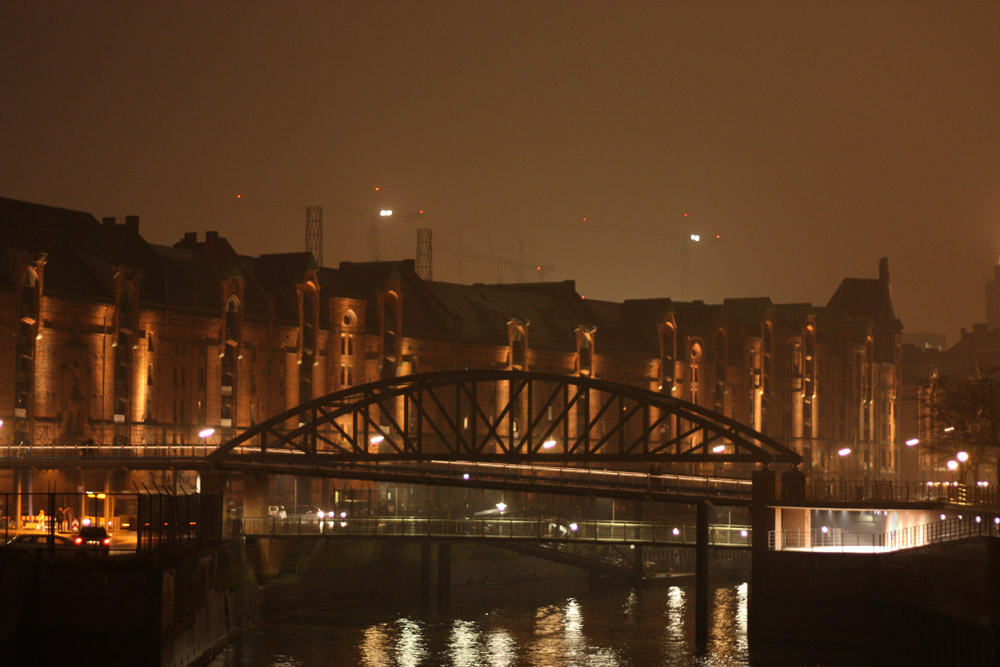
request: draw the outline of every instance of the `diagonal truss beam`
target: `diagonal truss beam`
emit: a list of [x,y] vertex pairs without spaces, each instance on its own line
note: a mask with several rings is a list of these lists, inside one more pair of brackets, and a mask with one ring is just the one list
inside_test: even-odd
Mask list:
[[[469,460],[626,461],[799,463],[802,457],[785,445],[726,416],[658,392],[589,377],[488,369],[429,373],[391,378],[335,392],[291,408],[247,429],[209,455],[216,460],[235,457],[243,453],[265,454],[270,450],[339,457],[345,459],[427,460],[432,459]],[[556,439],[561,444],[557,450],[549,451]]]

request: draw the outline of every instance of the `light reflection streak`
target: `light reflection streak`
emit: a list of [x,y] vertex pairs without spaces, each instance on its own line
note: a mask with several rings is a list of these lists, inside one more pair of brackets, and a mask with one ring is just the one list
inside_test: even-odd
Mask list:
[[667,619],[666,634],[668,639],[672,642],[682,642],[684,639],[684,618],[686,601],[686,597],[684,589],[678,586],[672,586],[668,589],[667,604]]
[[628,624],[633,624],[637,621],[638,603],[638,596],[636,591],[633,588],[630,592],[625,604],[625,613]]
[[452,663],[457,667],[474,667],[483,664],[479,642],[479,633],[475,623],[458,619],[453,622],[448,648]]
[[401,667],[416,667],[422,663],[427,654],[420,625],[412,620],[407,618],[396,620],[399,627],[399,635],[396,646],[397,664]]
[[364,639],[360,647],[362,660],[365,667],[378,667],[387,664],[389,652],[392,643],[387,631],[388,625],[383,623],[378,625],[369,627],[364,630]]
[[509,633],[503,630],[496,630],[489,634],[486,641],[487,663],[491,667],[511,667],[516,663],[517,653],[517,642]]

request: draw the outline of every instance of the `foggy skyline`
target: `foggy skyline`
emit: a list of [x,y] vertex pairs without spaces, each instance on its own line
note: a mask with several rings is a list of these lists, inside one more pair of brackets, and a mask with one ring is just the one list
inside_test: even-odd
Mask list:
[[[609,301],[656,296],[719,302],[728,297],[768,296],[775,302],[826,303],[843,277],[877,277],[878,257],[889,257],[894,304],[907,332],[939,332],[955,343],[959,329],[985,320],[984,287],[1000,254],[1000,129],[995,118],[1000,105],[1000,6],[990,3],[685,3],[509,2],[98,4],[60,3],[0,8],[0,90],[1,195],[108,216],[141,215],[140,231],[149,242],[173,245],[188,231],[218,230],[242,254],[302,251],[307,204],[324,206],[324,264],[368,260],[368,230],[356,210],[426,211],[418,220],[395,215],[381,226],[383,259],[415,258],[417,226],[433,228],[435,245],[516,259],[522,237],[529,262],[553,266],[545,280],[575,279],[580,294]],[[435,251],[434,279],[468,283],[515,280],[511,269]],[[707,240],[690,248],[690,276],[680,247],[691,232]]]

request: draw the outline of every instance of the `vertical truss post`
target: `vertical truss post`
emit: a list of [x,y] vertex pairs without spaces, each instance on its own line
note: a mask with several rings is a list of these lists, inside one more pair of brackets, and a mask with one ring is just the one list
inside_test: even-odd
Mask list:
[[[534,422],[534,401],[533,397],[534,381],[530,379],[526,381],[527,383],[527,404],[526,415],[524,420],[525,424],[525,432],[521,438],[521,442],[527,445],[528,451],[531,451],[533,439],[532,426]],[[519,442],[518,452],[520,453],[522,448]]]
[[569,398],[569,383],[563,383],[563,405],[562,414],[563,430],[562,428],[563,451],[565,451],[569,441],[569,435],[570,431],[569,426],[570,419]]
[[423,453],[422,439],[423,425],[423,389],[418,389],[416,393],[417,413],[416,435],[419,445],[418,450]]
[[478,402],[478,380],[473,379],[471,383],[470,393],[471,397],[469,435],[471,450],[478,453],[481,447],[478,436],[477,426],[478,422],[477,418],[479,409]]
[[463,451],[464,440],[463,439],[462,429],[463,421],[461,408],[462,382],[458,382],[454,387],[455,399],[454,430],[455,429],[456,446],[459,451]]
[[618,437],[619,447],[618,453],[620,454],[624,451],[625,433],[625,424],[623,419],[623,415],[626,411],[624,396],[619,389],[618,397],[619,399],[619,408],[617,412],[617,418],[619,425]]

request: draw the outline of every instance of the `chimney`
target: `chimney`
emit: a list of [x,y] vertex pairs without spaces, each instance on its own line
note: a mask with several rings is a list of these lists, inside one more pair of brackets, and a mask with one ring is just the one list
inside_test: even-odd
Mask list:
[[127,215],[125,218],[125,228],[138,234],[139,228],[139,215]]
[[879,280],[888,288],[890,296],[892,295],[892,291],[889,270],[888,258],[882,257],[879,261]]
[[102,225],[106,228],[113,228],[116,222],[116,218],[112,216],[102,217]]
[[219,236],[218,231],[206,231],[205,243],[209,243],[217,241]]
[[183,237],[183,242],[188,243],[197,243],[197,232],[186,232]]

